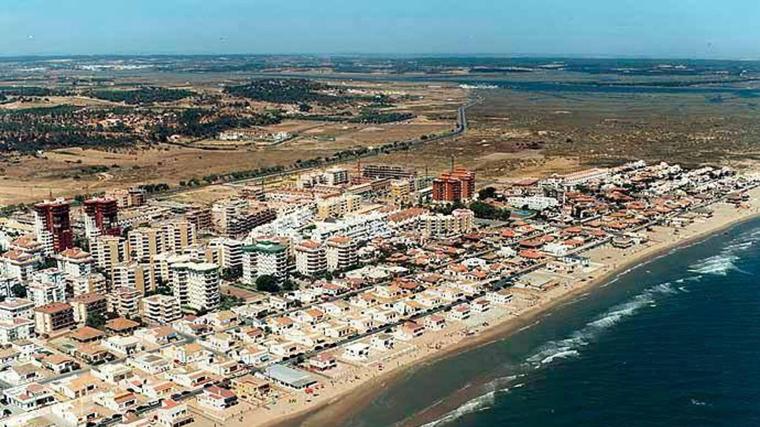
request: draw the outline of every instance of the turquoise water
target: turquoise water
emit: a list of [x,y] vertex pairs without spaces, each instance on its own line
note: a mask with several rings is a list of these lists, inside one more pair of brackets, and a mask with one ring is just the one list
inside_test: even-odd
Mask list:
[[358,411],[346,424],[356,426],[421,425],[454,426],[760,426],[760,281],[760,221],[747,223],[688,248],[680,249],[628,272],[612,282],[558,308],[534,324],[512,336],[450,358],[417,368]]

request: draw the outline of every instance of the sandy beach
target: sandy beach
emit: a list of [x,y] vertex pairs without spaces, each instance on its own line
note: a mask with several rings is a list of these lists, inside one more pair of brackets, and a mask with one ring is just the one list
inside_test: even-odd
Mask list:
[[[677,248],[689,245],[738,224],[760,216],[760,187],[750,191],[750,203],[740,208],[724,203],[712,204],[713,215],[710,219],[699,218],[689,225],[679,228],[657,226],[648,233],[649,239],[646,243],[623,250],[607,245],[592,249],[584,253],[596,268],[573,281],[540,294],[540,299],[531,303],[512,303],[507,307],[494,307],[489,312],[476,314],[468,321],[448,322],[446,328],[438,331],[428,331],[422,336],[404,344],[381,360],[361,365],[341,366],[341,375],[333,380],[326,378],[322,379],[322,387],[313,395],[297,392],[273,405],[246,405],[245,411],[238,410],[222,421],[225,426],[245,426],[254,425],[281,426],[304,425],[308,426],[341,425],[388,385],[402,378],[416,367],[475,348],[503,338],[534,322],[536,318],[557,306],[611,280],[615,277]],[[217,425],[223,420],[207,418],[198,412],[195,425]]]

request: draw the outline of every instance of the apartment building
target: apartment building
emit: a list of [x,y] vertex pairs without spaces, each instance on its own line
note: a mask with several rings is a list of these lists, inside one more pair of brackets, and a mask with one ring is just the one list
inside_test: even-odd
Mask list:
[[313,240],[305,240],[294,246],[296,271],[305,276],[317,276],[323,273],[327,270],[327,264],[325,250],[320,243]]
[[325,245],[325,250],[326,266],[327,270],[332,272],[344,270],[356,264],[358,259],[354,240],[346,236],[334,236],[326,240]]
[[137,289],[125,287],[115,287],[108,295],[108,299],[109,311],[117,313],[120,316],[128,318],[133,318],[139,315],[140,304],[143,294]]
[[120,228],[118,224],[118,203],[116,199],[108,197],[97,197],[86,200],[83,207],[84,213],[83,218],[85,234],[86,238],[90,241],[101,235],[120,235]]
[[243,259],[243,247],[244,245],[242,241],[230,238],[216,238],[210,240],[207,249],[207,254],[206,258],[208,262],[216,264],[223,269],[237,269],[242,267]]
[[162,229],[157,227],[148,227],[144,226],[130,230],[127,234],[127,239],[129,244],[130,258],[140,262],[146,262],[150,260],[155,256],[164,251],[165,238]]
[[243,281],[247,283],[254,283],[258,276],[267,275],[274,277],[279,282],[284,281],[287,277],[289,270],[288,252],[286,246],[273,241],[267,241],[263,240],[243,248]]
[[34,223],[34,231],[37,241],[43,245],[45,254],[49,255],[60,252],[73,246],[73,232],[70,220],[70,203],[61,197],[52,201],[47,200],[37,204],[33,207]]
[[162,228],[164,239],[163,249],[167,251],[178,252],[196,243],[195,228],[193,224],[186,220],[174,220],[162,224]]
[[152,276],[152,270],[147,266],[133,261],[131,262],[123,262],[115,265],[112,270],[111,275],[111,282],[113,287],[124,287],[139,290],[142,294],[155,288],[155,285]]
[[34,303],[37,308],[47,304],[58,302],[64,302],[66,299],[66,282],[63,273],[56,268],[49,268],[34,273],[27,287],[27,295]]
[[105,235],[97,237],[91,246],[91,250],[97,266],[101,269],[109,273],[111,272],[114,266],[123,261],[128,260],[127,245],[126,240],[120,237]]
[[172,279],[171,283],[173,294],[181,306],[196,310],[204,310],[208,311],[216,309],[219,305],[220,301],[220,286],[219,267],[214,264],[202,262],[186,262],[188,263],[177,264],[172,266]]
[[347,214],[358,211],[361,207],[362,196],[350,194],[346,194],[337,197],[333,197],[317,202],[317,210],[316,219],[323,220],[330,218],[341,218]]
[[108,299],[105,294],[95,293],[93,292],[80,295],[73,298],[68,302],[72,306],[74,313],[74,320],[78,323],[82,324],[87,322],[88,317],[96,314],[103,315],[107,312],[108,305],[107,302]]
[[150,324],[154,324],[158,325],[167,324],[179,319],[182,317],[181,309],[179,301],[175,296],[156,294],[142,299],[142,316],[143,320]]
[[70,328],[76,324],[74,317],[74,312],[72,306],[66,303],[60,302],[55,302],[34,308],[35,322],[35,329],[38,334],[49,335],[56,332]]
[[87,252],[77,247],[73,247],[63,251],[56,255],[56,261],[58,269],[65,273],[68,277],[78,277],[85,276],[91,273],[94,262],[93,257]]
[[421,220],[422,233],[426,236],[433,237],[444,237],[453,235],[466,233],[470,231],[474,228],[474,213],[467,209],[458,209],[453,211],[451,215],[435,214],[424,215]]

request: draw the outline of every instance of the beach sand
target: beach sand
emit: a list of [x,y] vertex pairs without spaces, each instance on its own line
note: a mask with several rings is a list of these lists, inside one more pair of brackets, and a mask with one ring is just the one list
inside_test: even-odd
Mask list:
[[[337,381],[323,380],[323,386],[314,397],[295,391],[289,399],[282,399],[275,405],[266,408],[260,407],[230,417],[222,423],[228,427],[258,425],[282,427],[300,425],[308,426],[341,425],[358,412],[382,390],[402,378],[416,367],[478,347],[506,337],[531,323],[554,307],[611,280],[615,277],[679,247],[686,246],[738,224],[760,216],[760,187],[750,191],[750,201],[746,207],[739,208],[725,203],[717,203],[711,206],[714,215],[708,219],[699,218],[687,226],[677,229],[657,225],[649,234],[648,242],[625,250],[617,249],[607,245],[591,249],[583,254],[600,266],[569,285],[563,285],[542,293],[539,301],[534,304],[510,304],[507,308],[495,306],[487,313],[475,314],[470,321],[458,322],[447,321],[447,327],[440,331],[428,331],[422,336],[409,343],[404,351],[398,351],[390,360],[384,361],[382,370],[375,364],[351,366]],[[196,415],[196,425],[214,425],[213,421]]]

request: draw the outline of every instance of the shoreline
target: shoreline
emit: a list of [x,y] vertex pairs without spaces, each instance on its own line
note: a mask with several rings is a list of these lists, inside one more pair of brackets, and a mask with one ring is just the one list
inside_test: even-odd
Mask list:
[[480,330],[477,335],[464,338],[453,344],[435,351],[425,353],[409,362],[372,376],[349,387],[317,403],[288,414],[275,417],[261,424],[273,427],[324,425],[341,425],[364,408],[366,404],[388,387],[399,381],[412,372],[419,366],[446,359],[508,337],[534,322],[539,317],[560,305],[584,293],[589,292],[631,271],[672,252],[701,242],[747,222],[760,218],[760,188],[751,190],[751,207],[741,211],[722,202],[711,205],[716,211],[721,207],[725,211],[702,223],[696,222],[680,229],[662,226],[656,226],[667,240],[653,241],[635,248],[629,253],[620,252],[611,254],[608,246],[591,249],[585,254],[596,262],[604,263],[604,267],[594,272],[595,276],[566,289],[517,314],[511,315]]

